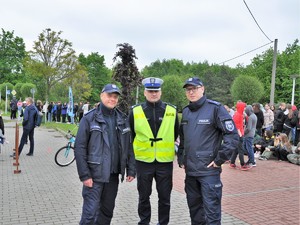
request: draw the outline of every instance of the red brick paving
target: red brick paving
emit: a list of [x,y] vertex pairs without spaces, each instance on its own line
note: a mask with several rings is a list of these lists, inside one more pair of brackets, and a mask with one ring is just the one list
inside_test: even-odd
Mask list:
[[[223,190],[222,211],[252,225],[275,225],[279,224],[290,225],[295,225],[300,224],[300,184],[299,180],[300,176],[300,166],[295,165],[287,162],[281,162],[272,160],[264,161],[257,160],[257,166],[247,171],[242,171],[238,169],[230,169],[227,163],[223,165],[222,180],[224,186]],[[185,174],[183,169],[179,168],[176,161],[174,164],[174,190],[184,193],[184,180]]]

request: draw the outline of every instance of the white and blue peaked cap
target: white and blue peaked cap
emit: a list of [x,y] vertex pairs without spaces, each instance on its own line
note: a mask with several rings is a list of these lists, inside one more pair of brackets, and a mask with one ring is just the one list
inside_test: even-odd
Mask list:
[[147,78],[146,78],[142,80],[142,84],[144,85],[146,91],[147,90],[154,90],[158,91],[161,90],[161,85],[162,85],[164,81],[162,79],[153,77],[149,77]]

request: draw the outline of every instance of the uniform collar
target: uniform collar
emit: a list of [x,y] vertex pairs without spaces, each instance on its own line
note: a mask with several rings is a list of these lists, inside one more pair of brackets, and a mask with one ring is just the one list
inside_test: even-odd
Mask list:
[[196,111],[200,108],[201,108],[203,104],[204,104],[206,100],[206,96],[204,94],[200,99],[195,102],[190,102],[188,106],[188,108],[192,111]]
[[158,107],[162,105],[162,101],[160,100],[154,103],[152,103],[146,100],[146,105],[153,108]]
[[115,109],[110,109],[107,107],[102,103],[100,103],[100,109],[103,115],[110,116],[114,115],[115,111]]

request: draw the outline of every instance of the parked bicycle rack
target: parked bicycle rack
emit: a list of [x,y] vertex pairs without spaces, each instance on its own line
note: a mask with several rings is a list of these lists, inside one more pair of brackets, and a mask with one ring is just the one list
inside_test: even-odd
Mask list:
[[14,174],[18,174],[21,173],[21,170],[19,170],[19,148],[18,150],[19,142],[19,126],[17,122],[16,121],[15,137],[15,156],[16,162],[13,163],[14,166],[16,166],[16,170],[14,170]]

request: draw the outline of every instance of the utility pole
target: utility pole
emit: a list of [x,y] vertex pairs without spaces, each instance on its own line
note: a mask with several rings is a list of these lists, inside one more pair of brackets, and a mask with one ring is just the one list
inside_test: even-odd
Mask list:
[[137,86],[136,93],[136,99],[135,104],[138,104],[139,90],[139,86]]
[[274,44],[273,62],[272,69],[271,87],[270,100],[270,104],[273,105],[274,105],[274,101],[275,85],[276,70],[277,54],[277,49],[278,39],[275,39]]
[[292,92],[292,96],[291,105],[294,105],[294,101],[295,91],[295,84],[296,78],[300,77],[300,75],[296,74],[292,75],[290,75],[290,78],[294,79],[293,80]]

